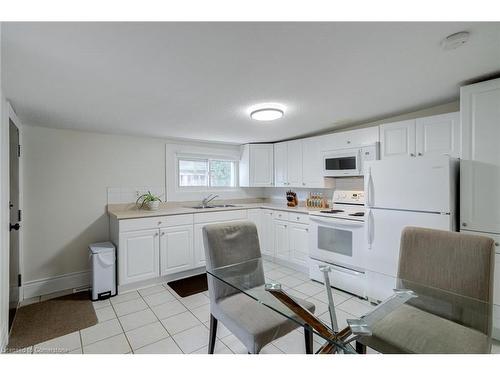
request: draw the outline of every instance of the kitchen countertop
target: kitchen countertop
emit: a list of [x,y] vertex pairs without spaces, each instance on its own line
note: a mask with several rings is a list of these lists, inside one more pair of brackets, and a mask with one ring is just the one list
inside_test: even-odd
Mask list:
[[137,208],[132,204],[125,207],[122,205],[112,205],[108,206],[108,214],[113,217],[119,220],[151,217],[175,215],[216,212],[223,211],[228,211],[248,209],[264,208],[291,212],[308,214],[311,212],[319,211],[321,209],[313,209],[303,206],[293,207],[289,207],[283,204],[272,202],[260,202],[258,203],[234,203],[235,207],[220,207],[201,209],[197,209],[189,207],[189,203],[186,203],[185,206],[166,207],[153,211]]

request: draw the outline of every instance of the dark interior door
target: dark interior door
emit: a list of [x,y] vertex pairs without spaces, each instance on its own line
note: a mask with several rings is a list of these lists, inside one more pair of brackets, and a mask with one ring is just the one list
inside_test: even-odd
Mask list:
[[10,192],[10,246],[9,269],[9,331],[14,319],[19,300],[20,274],[19,234],[20,221],[19,200],[19,131],[15,124],[10,119],[9,124],[9,146]]

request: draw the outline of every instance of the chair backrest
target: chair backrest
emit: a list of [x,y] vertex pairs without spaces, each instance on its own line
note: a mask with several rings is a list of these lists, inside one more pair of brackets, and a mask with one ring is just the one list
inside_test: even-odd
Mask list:
[[[252,222],[246,221],[239,221],[232,223],[209,224],[203,227],[203,235],[206,263],[206,267],[208,271],[217,268],[234,264],[242,263],[249,260],[261,258],[261,254],[258,235],[256,226]],[[239,291],[209,275],[208,276],[208,283],[210,299],[215,302],[220,299],[239,292]],[[253,287],[265,284],[264,272],[261,266],[259,267],[251,267],[243,272],[245,275],[245,282],[248,287]]]
[[[405,280],[399,282],[398,288],[412,289],[421,297],[407,303],[445,319],[450,320],[480,331],[490,335],[492,330],[492,314],[494,250],[494,241],[488,237],[460,233],[413,227],[408,227],[403,230],[401,241],[398,277]],[[452,292],[444,296],[438,289]],[[437,289],[427,289],[423,292],[421,285]],[[476,300],[484,301],[485,303],[473,302]]]

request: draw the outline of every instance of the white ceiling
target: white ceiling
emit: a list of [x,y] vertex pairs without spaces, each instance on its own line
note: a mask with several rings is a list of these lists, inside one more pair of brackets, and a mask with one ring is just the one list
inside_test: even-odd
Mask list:
[[[500,71],[500,23],[6,23],[2,30],[3,81],[5,93],[23,123],[62,128],[79,129],[112,133],[234,142],[274,141],[397,114],[451,101],[458,97],[460,85],[465,81]],[[249,118],[246,108],[259,102],[280,102],[288,108],[283,119],[262,124]],[[469,43],[458,49],[447,51],[440,49],[440,41],[448,35],[462,30],[471,32]]]

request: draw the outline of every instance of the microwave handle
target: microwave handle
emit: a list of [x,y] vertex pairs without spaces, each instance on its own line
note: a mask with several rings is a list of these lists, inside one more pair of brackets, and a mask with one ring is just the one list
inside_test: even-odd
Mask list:
[[374,236],[374,219],[373,215],[372,210],[369,209],[367,213],[367,225],[366,229],[367,237],[368,249],[371,250],[373,242]]

